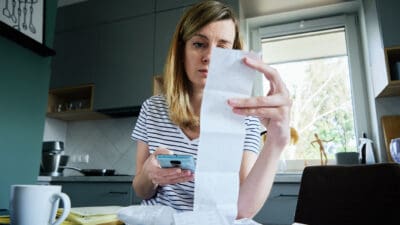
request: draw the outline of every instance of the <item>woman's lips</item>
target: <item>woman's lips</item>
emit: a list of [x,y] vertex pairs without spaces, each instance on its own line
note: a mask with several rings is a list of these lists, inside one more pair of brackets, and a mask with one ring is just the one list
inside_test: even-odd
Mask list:
[[207,77],[208,73],[208,70],[206,69],[200,69],[199,72],[205,77]]

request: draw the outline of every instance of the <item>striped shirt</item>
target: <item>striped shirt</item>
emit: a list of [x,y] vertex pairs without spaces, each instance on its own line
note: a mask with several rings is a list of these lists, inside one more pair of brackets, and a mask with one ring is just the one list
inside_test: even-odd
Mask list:
[[[165,147],[177,154],[187,154],[192,155],[196,161],[199,139],[190,140],[179,127],[171,122],[169,116],[168,107],[164,96],[159,95],[157,96],[152,96],[143,103],[139,116],[132,134],[132,139],[142,141],[148,144],[150,155],[160,146]],[[142,205],[155,205],[159,204],[169,206],[179,211],[193,210],[194,188],[194,181],[180,183],[169,185],[159,186],[155,195],[151,198],[142,201]],[[260,123],[258,119],[253,117],[246,117],[245,121],[246,129],[246,133],[244,147],[245,150],[252,151],[258,154],[260,146]]]

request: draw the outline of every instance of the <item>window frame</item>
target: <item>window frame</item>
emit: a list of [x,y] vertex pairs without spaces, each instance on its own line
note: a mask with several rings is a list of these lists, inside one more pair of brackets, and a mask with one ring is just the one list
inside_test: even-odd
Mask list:
[[[250,36],[250,48],[257,52],[261,52],[261,42],[263,38],[269,38],[279,36],[294,34],[341,27],[345,27],[345,35],[348,55],[351,92],[351,96],[353,104],[354,124],[356,138],[357,142],[362,137],[364,133],[372,135],[368,98],[367,80],[363,65],[362,54],[362,49],[356,12],[349,14],[344,14],[336,16],[329,16],[312,19],[302,20],[298,20],[295,22],[289,22],[277,24],[260,25],[252,28],[249,30]],[[253,90],[253,95],[263,95],[262,84],[262,76],[259,76]]]

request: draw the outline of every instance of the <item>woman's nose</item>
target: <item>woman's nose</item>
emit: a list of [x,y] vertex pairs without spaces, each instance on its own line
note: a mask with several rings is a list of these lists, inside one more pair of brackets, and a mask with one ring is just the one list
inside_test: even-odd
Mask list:
[[205,51],[203,56],[202,58],[202,62],[206,64],[208,64],[210,62],[210,58],[212,49],[211,47],[209,48]]

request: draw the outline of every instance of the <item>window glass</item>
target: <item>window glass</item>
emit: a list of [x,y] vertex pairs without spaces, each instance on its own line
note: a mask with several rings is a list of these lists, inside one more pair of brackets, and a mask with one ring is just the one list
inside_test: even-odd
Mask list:
[[[357,147],[355,128],[351,87],[347,48],[344,27],[327,29],[273,37],[261,39],[261,46],[264,61],[279,71],[292,96],[293,102],[291,118],[291,127],[295,128],[299,136],[298,144],[287,146],[283,154],[286,164],[284,169],[288,171],[302,169],[305,165],[320,164],[321,158],[321,146],[316,141],[318,137],[322,142],[322,146],[328,158],[328,164],[334,163],[334,153],[342,151],[355,151]],[[263,79],[263,89],[267,94],[269,87],[268,80]]]

